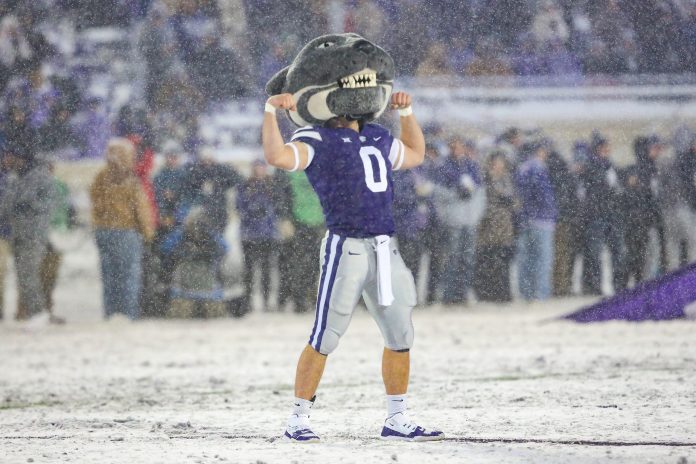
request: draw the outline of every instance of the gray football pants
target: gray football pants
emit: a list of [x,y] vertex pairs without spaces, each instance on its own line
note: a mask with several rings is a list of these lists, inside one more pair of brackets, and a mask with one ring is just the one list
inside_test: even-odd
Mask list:
[[354,309],[362,295],[368,310],[377,323],[384,339],[385,347],[393,351],[407,350],[411,348],[414,336],[411,314],[416,302],[416,290],[414,280],[410,271],[404,263],[393,239],[390,245],[390,253],[391,275],[394,300],[390,306],[379,306],[378,299],[377,263],[374,238],[363,239],[349,238],[327,232],[321,246],[321,275],[319,285],[314,326],[308,343],[321,354],[328,355],[337,347],[340,338],[348,328]]

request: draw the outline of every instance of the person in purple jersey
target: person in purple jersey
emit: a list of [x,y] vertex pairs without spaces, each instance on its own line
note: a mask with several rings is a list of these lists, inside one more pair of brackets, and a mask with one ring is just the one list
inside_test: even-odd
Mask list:
[[309,415],[328,355],[334,350],[350,322],[353,310],[362,296],[369,311],[379,326],[385,341],[382,363],[382,373],[386,391],[388,414],[381,434],[381,438],[412,441],[441,440],[445,435],[440,431],[426,429],[410,421],[406,409],[406,394],[409,381],[410,359],[409,351],[413,342],[412,309],[416,303],[416,291],[413,278],[390,238],[394,233],[392,171],[411,168],[423,163],[425,148],[423,133],[412,113],[410,95],[399,91],[391,96],[391,108],[400,112],[401,138],[394,138],[386,128],[347,116],[330,118],[323,126],[306,126],[297,130],[288,144],[282,139],[276,117],[276,110],[296,110],[296,104],[291,93],[273,95],[267,101],[262,133],[265,158],[270,165],[290,171],[304,170],[319,198],[326,218],[328,232],[322,244],[321,273],[315,319],[309,342],[301,355],[296,371],[294,407],[285,432],[287,439],[300,442],[311,442],[319,439],[310,426]]

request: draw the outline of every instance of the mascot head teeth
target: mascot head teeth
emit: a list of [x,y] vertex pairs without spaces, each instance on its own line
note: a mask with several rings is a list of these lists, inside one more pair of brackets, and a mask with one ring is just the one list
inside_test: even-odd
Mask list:
[[291,121],[298,126],[321,125],[333,118],[343,115],[350,115],[366,122],[376,119],[386,110],[392,90],[395,68],[393,60],[384,49],[357,34],[347,33],[327,35],[315,38],[305,45],[289,66],[281,70],[269,80],[265,89],[270,96],[288,92],[294,96],[297,110],[285,111]]
[[377,87],[377,74],[374,72],[364,72],[359,72],[339,79],[338,84],[340,88],[352,88]]

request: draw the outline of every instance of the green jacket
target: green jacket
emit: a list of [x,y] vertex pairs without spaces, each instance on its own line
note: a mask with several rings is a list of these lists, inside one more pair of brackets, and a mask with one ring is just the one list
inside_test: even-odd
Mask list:
[[324,224],[324,217],[322,208],[318,198],[307,178],[306,174],[302,172],[293,172],[289,174],[289,179],[292,192],[292,214],[294,221],[300,224],[312,227],[317,227]]

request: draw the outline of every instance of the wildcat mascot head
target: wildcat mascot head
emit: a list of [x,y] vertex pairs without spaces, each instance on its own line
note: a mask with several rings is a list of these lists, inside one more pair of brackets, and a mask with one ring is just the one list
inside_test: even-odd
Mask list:
[[290,66],[283,69],[273,76],[266,86],[267,95],[276,95],[282,93],[291,93],[296,103],[297,111],[287,111],[288,116],[293,123],[299,126],[312,125],[321,125],[333,118],[341,116],[365,122],[378,118],[387,107],[392,90],[395,71],[394,62],[388,53],[373,43],[356,34],[348,33],[321,36],[308,43],[300,52]]

